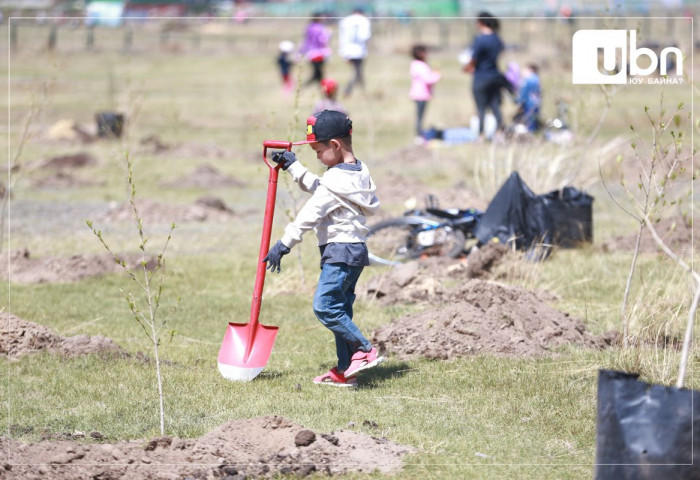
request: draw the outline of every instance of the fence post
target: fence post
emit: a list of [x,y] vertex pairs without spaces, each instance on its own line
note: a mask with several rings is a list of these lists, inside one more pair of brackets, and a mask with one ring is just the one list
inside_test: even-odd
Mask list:
[[9,22],[10,26],[10,43],[11,49],[12,51],[16,51],[18,46],[18,37],[17,20],[14,20],[14,22],[11,18]]
[[130,52],[132,48],[133,42],[133,30],[130,25],[125,27],[124,36],[123,47],[125,52]]
[[55,23],[51,25],[48,39],[47,46],[48,51],[52,51],[56,48],[57,42],[57,33],[58,27]]
[[445,49],[449,47],[449,30],[446,23],[446,20],[441,19],[437,21],[440,34],[440,41],[441,47]]
[[94,27],[95,26],[91,25],[87,27],[86,42],[86,49],[91,50],[94,46]]
[[412,44],[416,44],[421,42],[421,29],[419,26],[420,22],[413,20],[411,20],[411,24]]

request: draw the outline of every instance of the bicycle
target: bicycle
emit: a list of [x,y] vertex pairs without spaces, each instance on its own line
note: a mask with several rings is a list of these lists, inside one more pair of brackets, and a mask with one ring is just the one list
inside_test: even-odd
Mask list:
[[483,213],[476,209],[440,209],[434,196],[430,195],[428,199],[428,205],[424,210],[416,209],[405,212],[403,216],[386,220],[370,227],[367,243],[371,265],[395,265],[426,256],[442,256],[456,258],[468,251],[467,240],[475,238],[474,231]]

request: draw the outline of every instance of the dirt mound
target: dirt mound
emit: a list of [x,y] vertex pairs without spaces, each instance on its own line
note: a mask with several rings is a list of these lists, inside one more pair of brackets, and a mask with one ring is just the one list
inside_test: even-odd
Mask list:
[[[177,205],[146,199],[137,200],[136,204],[139,214],[145,224],[154,223],[172,223],[215,221],[224,221],[233,218],[235,214],[223,201],[214,197],[202,197],[190,205]],[[126,202],[114,207],[98,220],[108,222],[120,222],[133,221],[133,211],[130,203]]]
[[90,186],[100,186],[105,184],[106,182],[102,181],[88,180],[79,178],[70,173],[60,170],[54,175],[38,179],[33,181],[33,187],[41,189],[55,189],[76,188]]
[[95,129],[91,129],[72,120],[65,120],[60,120],[50,127],[46,135],[47,139],[53,141],[68,141],[70,142],[79,141],[83,143],[90,143],[96,140],[96,133]]
[[[331,475],[340,475],[352,472],[368,472],[377,471],[389,473],[400,469],[402,457],[415,449],[351,431],[340,431],[327,434],[318,434],[280,417],[260,417],[231,421],[198,439],[184,439],[169,437],[156,438],[149,441],[123,441],[113,444],[80,443],[69,440],[40,442],[26,445],[1,436],[0,443],[5,463],[11,466],[11,473],[19,478],[39,478],[43,480],[96,478],[105,479],[127,478],[136,480],[143,479],[218,478],[234,479],[268,478],[284,475],[303,477],[315,472]],[[99,438],[99,432],[93,432],[91,436]]]
[[159,154],[168,153],[168,155],[190,158],[229,158],[233,155],[225,149],[213,143],[207,143],[203,144],[195,143],[169,144],[163,141],[156,135],[151,135],[140,140],[141,146],[150,153]]
[[45,160],[41,163],[41,168],[50,169],[80,168],[87,166],[95,165],[98,163],[96,158],[88,152],[81,152],[76,154],[56,156]]
[[[12,282],[24,284],[49,283],[59,283],[74,282],[85,278],[97,276],[108,273],[119,272],[123,270],[115,261],[112,255],[108,253],[91,255],[79,254],[68,257],[52,257],[32,258],[28,249],[12,251],[9,256],[9,263],[7,256],[0,256],[0,276],[5,279],[11,279]],[[120,255],[130,268],[136,265],[141,261],[141,256],[137,254]],[[155,264],[155,260],[150,258],[147,265],[151,269]]]
[[124,354],[125,352],[108,338],[101,336],[80,335],[66,338],[62,337],[50,328],[19,318],[14,315],[3,312],[0,316],[0,355],[6,355],[10,358],[17,358],[21,356],[42,350],[49,350],[67,357],[70,357],[93,353]]
[[[654,227],[661,238],[674,252],[681,253],[687,253],[691,251],[693,247],[693,234],[696,238],[700,238],[700,225],[691,218],[685,219],[679,215],[675,217],[664,219],[655,224]],[[637,234],[623,236],[618,236],[604,243],[602,248],[606,251],[633,251],[636,244]],[[646,228],[642,236],[640,246],[640,252],[649,253],[655,253],[661,251],[649,232]]]
[[483,210],[488,206],[488,202],[480,198],[462,182],[455,183],[452,187],[440,189],[426,186],[420,180],[398,174],[390,174],[377,185],[377,196],[382,200],[405,203],[406,208],[424,208],[428,196],[432,194],[438,202],[439,208],[474,208]]
[[540,356],[548,353],[553,349],[566,344],[575,344],[585,346],[603,346],[611,337],[595,338],[588,333],[582,322],[552,308],[534,293],[520,288],[476,279],[472,279],[461,285],[443,293],[447,303],[420,313],[410,314],[381,327],[374,333],[372,341],[382,349],[404,358],[419,356],[431,359],[444,359],[484,353],[500,356]]
[[214,166],[208,164],[204,164],[199,166],[191,173],[178,179],[168,182],[161,183],[161,186],[168,188],[206,188],[237,187],[243,187],[245,183],[233,177],[224,174]]
[[487,276],[491,270],[506,254],[508,250],[504,245],[495,243],[486,245],[477,250],[472,251],[465,261],[443,257],[431,257],[410,262],[389,269],[386,273],[372,278],[361,292],[362,294],[379,299],[384,304],[427,302],[443,301],[448,293],[449,284],[460,283],[472,278],[481,278]]

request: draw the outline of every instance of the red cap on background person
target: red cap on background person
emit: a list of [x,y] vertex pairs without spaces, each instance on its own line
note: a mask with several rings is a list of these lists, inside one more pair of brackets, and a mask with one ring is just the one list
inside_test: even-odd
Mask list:
[[336,93],[338,85],[337,81],[331,78],[324,78],[320,83],[322,89],[325,94],[330,97]]

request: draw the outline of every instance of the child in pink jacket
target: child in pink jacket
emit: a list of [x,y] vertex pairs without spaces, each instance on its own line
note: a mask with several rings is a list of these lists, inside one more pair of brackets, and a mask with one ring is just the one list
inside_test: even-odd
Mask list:
[[409,94],[410,98],[415,101],[417,109],[416,130],[416,134],[421,138],[423,133],[422,124],[428,101],[432,99],[432,93],[433,85],[440,80],[441,74],[437,71],[432,70],[426,62],[427,52],[427,47],[423,45],[415,45],[412,50],[413,60],[410,67],[410,73],[412,81],[411,88]]

